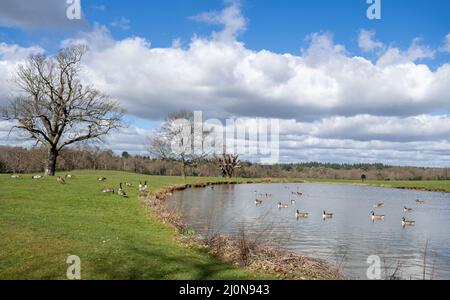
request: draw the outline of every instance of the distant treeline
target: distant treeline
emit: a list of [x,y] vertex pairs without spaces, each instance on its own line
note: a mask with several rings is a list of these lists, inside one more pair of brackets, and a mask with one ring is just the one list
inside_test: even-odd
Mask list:
[[[389,166],[381,164],[340,164],[311,162],[295,164],[261,165],[243,161],[241,168],[236,171],[235,176],[247,178],[264,178],[268,177],[279,178],[306,178],[329,179],[360,179],[362,174],[366,174],[367,180],[446,180],[450,179],[449,169],[439,168],[425,168]],[[110,150],[104,150],[97,147],[82,146],[77,148],[67,149],[62,152],[56,169],[62,172],[91,169],[96,170],[114,170],[153,175],[180,176],[182,172],[179,162],[172,160],[153,159],[147,156],[133,156],[125,152],[121,155],[116,155]],[[45,149],[37,148],[28,149],[15,147],[0,147],[0,173],[37,173],[44,172],[47,155]],[[217,159],[212,158],[200,161],[187,168],[187,176],[211,176],[216,177],[222,175]]]
[[369,170],[374,169],[381,170],[393,167],[391,166],[378,163],[372,164],[366,164],[360,163],[356,164],[338,163],[331,163],[309,162],[304,163],[288,164],[281,164],[280,166],[287,171],[291,171],[295,169],[302,168],[327,168],[335,170],[354,170],[352,169]]

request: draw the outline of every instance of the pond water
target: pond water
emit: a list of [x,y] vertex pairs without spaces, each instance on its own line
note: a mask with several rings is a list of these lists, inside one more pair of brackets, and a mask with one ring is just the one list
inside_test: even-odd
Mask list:
[[[302,254],[327,260],[333,265],[340,266],[346,275],[353,279],[367,279],[368,257],[376,254],[380,259],[382,279],[394,274],[403,279],[423,279],[424,253],[426,253],[426,279],[450,279],[450,194],[391,189],[365,186],[303,183],[304,184],[262,184],[214,186],[203,189],[190,189],[175,193],[168,202],[171,209],[179,209],[184,215],[189,226],[197,232],[204,235],[210,232],[233,234],[243,229],[271,243]],[[297,209],[309,213],[309,218],[297,220],[295,213]],[[372,222],[371,211],[385,216],[384,221]],[[416,221],[415,226],[402,226],[402,217]],[[323,210],[334,214],[332,219],[323,220]],[[276,206],[279,201],[290,206],[281,210]],[[384,207],[375,209],[372,205],[383,201]],[[264,202],[260,205],[255,205],[255,195]],[[405,213],[404,206],[412,208],[413,212]],[[426,204],[417,204],[416,199],[424,199]],[[259,195],[266,193],[273,195],[268,197]],[[303,196],[294,195],[298,190]],[[296,203],[291,205],[291,199],[295,199]]]

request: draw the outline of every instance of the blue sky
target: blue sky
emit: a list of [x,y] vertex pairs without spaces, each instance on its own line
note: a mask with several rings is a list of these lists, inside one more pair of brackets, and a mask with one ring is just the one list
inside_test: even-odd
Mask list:
[[[133,125],[121,136],[114,136],[109,146],[116,151],[142,152],[144,148],[142,142],[168,113],[180,108],[203,111],[205,116],[223,119],[230,117],[268,117],[281,119],[281,153],[283,161],[380,162],[405,165],[450,166],[450,96],[448,92],[450,81],[450,0],[382,0],[382,20],[369,20],[366,15],[367,0],[219,0],[81,1],[84,17],[83,21],[68,21],[65,17],[65,0],[3,0],[0,4],[0,104],[8,98],[13,88],[9,83],[12,70],[30,54],[42,50],[49,54],[55,53],[64,43],[85,42],[91,48],[84,62],[85,78],[98,88],[119,101],[129,112],[126,118]],[[0,143],[11,143],[3,138],[9,125],[0,122]]]
[[[360,28],[376,30],[378,39],[385,41],[392,41],[400,47],[407,47],[413,38],[421,36],[428,45],[437,47],[442,44],[443,37],[447,34],[450,20],[450,1],[436,0],[382,0],[382,20],[371,21],[366,16],[367,5],[364,0],[252,0],[244,0],[242,5],[245,16],[248,20],[248,29],[240,38],[250,48],[255,50],[266,49],[280,53],[288,52],[292,53],[299,52],[307,36],[315,32],[332,32],[337,42],[344,44],[351,53],[358,53],[356,34]],[[178,37],[187,44],[194,34],[207,36],[215,26],[192,21],[189,17],[205,11],[220,10],[224,5],[223,0],[177,0],[93,1],[81,0],[83,11],[90,25],[97,23],[107,25],[115,38],[119,39],[133,35],[147,38],[154,47],[168,47],[174,38]],[[1,28],[2,41],[28,46],[34,44],[44,44],[49,49],[56,49],[61,39],[72,34],[74,32],[60,31],[56,28],[50,31],[11,29]],[[122,18],[128,19],[130,28],[126,30],[110,26]]]

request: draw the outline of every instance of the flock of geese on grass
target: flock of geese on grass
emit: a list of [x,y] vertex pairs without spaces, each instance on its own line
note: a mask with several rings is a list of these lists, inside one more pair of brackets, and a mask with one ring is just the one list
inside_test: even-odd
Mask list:
[[[119,196],[127,198],[128,197],[126,192],[123,187],[124,183],[126,187],[133,188],[133,184],[130,184],[132,183],[126,181],[125,183],[120,182],[119,185],[119,189],[116,191]],[[146,180],[143,184],[140,180],[139,184],[138,189],[140,193],[146,192],[148,189],[147,181]],[[115,194],[115,190],[112,188],[106,188],[102,190],[102,193],[111,194]],[[107,178],[103,177],[99,177],[96,181],[103,182],[107,181]]]
[[[254,191],[255,195],[255,205],[258,206],[263,205],[264,201],[269,199],[273,196],[268,193],[258,193],[258,191]],[[310,213],[304,212],[299,211],[301,210],[296,210],[295,216],[297,220],[309,218]],[[373,211],[371,211],[371,218],[373,222],[380,221],[384,221],[386,216],[384,215],[378,215]],[[411,220],[407,220],[404,216],[402,219],[402,225],[403,227],[415,225],[415,221]],[[322,216],[323,220],[332,219],[334,214],[324,210]],[[281,202],[277,202],[277,208],[281,210],[289,208],[290,206]],[[373,205],[373,209],[378,209],[384,207],[384,203],[380,202]],[[298,187],[296,192],[291,192],[292,195],[299,197],[303,196]],[[413,212],[413,208],[411,208],[404,206],[403,209],[404,213],[409,213]],[[424,200],[417,199],[415,204],[421,205],[426,204]],[[291,199],[291,206],[294,206],[296,203],[296,199]],[[289,187],[284,187],[287,189]]]
[[[126,187],[133,188],[133,184],[126,182],[125,183],[120,182],[119,185],[119,189],[117,190],[117,194],[122,197],[127,198],[128,198],[127,194],[124,188],[123,187],[123,183]],[[71,179],[75,177],[71,174],[67,174],[64,178],[60,176],[56,177],[56,181],[61,184],[66,184],[66,179]],[[140,193],[146,192],[148,189],[147,181],[146,180],[143,184],[140,180],[139,184],[138,189]],[[114,194],[116,193],[115,189],[111,188],[105,188],[100,191],[105,194]],[[34,180],[38,180],[43,178],[43,176],[41,175],[36,175],[32,176],[33,181]],[[107,181],[107,178],[103,177],[98,177],[97,180],[99,182],[103,182]],[[12,174],[10,178],[16,179],[20,178],[20,175],[16,174]]]

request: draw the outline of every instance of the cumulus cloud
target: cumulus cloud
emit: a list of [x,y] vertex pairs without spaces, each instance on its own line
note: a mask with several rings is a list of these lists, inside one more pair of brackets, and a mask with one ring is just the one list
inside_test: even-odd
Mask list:
[[442,48],[441,49],[442,52],[445,52],[450,53],[450,33],[448,34],[447,34],[444,40],[444,44]]
[[37,1],[21,0],[2,0],[0,3],[0,26],[9,27],[15,27],[27,30],[53,29],[60,30],[66,29],[85,28],[87,24],[86,20],[82,18],[81,20],[69,20],[66,15],[66,11],[68,7],[67,1],[55,0],[41,0]]
[[11,44],[0,43],[0,107],[6,103],[17,91],[17,89],[13,82],[13,78],[16,71],[18,65],[24,62],[27,57],[32,54],[44,53],[45,52],[43,48],[37,46],[33,46],[24,48],[17,45]]
[[236,0],[229,0],[225,2],[229,4],[229,6],[219,12],[217,11],[202,13],[198,15],[190,17],[191,20],[213,24],[223,25],[224,29],[219,32],[214,32],[213,35],[214,39],[221,41],[228,42],[232,41],[241,33],[246,30],[247,21],[241,12],[240,5],[240,1]]
[[124,17],[121,17],[121,18],[111,23],[111,26],[114,27],[124,30],[129,30],[131,28],[130,23],[131,25],[131,21],[128,19]]
[[305,122],[298,122],[294,120],[286,120],[281,123],[282,134],[299,136],[304,135],[327,139],[335,139],[361,141],[411,142],[420,142],[427,141],[446,140],[450,135],[450,118],[447,116],[442,116],[422,115],[404,118],[396,117],[385,117],[366,115],[358,115],[350,117],[332,117],[309,123]]
[[302,120],[318,119],[333,115],[351,116],[359,114],[409,116],[434,112],[438,110],[448,110],[450,97],[446,88],[450,83],[450,65],[446,64],[433,71],[428,66],[413,62],[420,55],[417,42],[407,52],[392,47],[375,63],[361,57],[349,55],[343,45],[334,44],[331,34],[312,34],[308,48],[300,55],[290,54],[280,54],[266,50],[256,51],[246,48],[244,44],[235,40],[225,43],[214,39],[194,38],[187,47],[152,48],[150,42],[142,38],[136,37],[115,41],[104,27],[97,27],[96,30],[70,42],[86,42],[91,50],[85,61],[86,78],[98,87],[121,101],[131,113],[138,117],[156,119],[181,108],[203,111],[216,117],[239,116],[253,116],[291,118]]
[[415,61],[421,59],[430,58],[434,58],[435,54],[435,51],[430,48],[429,46],[423,45],[421,44],[422,40],[421,38],[415,38],[412,43],[411,47],[408,50],[407,55],[410,60]]
[[361,50],[365,52],[370,52],[384,47],[384,45],[382,42],[375,40],[375,31],[373,31],[361,29],[359,33],[358,44]]
[[415,38],[412,42],[411,46],[405,51],[395,47],[391,47],[378,59],[377,65],[381,67],[386,67],[390,65],[397,65],[406,64],[411,62],[415,62],[422,59],[431,59],[435,57],[436,51],[432,49],[428,46],[421,44],[422,40],[421,38]]

